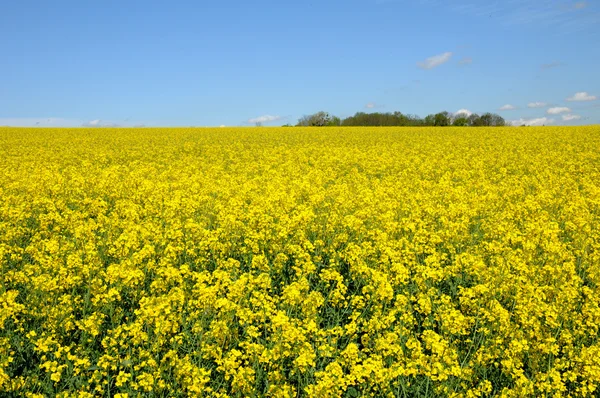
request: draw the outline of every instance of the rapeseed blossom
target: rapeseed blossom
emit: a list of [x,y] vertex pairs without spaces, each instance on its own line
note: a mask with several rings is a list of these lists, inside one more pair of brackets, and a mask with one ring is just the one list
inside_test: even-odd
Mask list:
[[151,396],[230,397],[263,396],[359,397],[445,396],[450,397],[598,396],[600,381],[600,130],[599,126],[527,128],[443,128],[73,129],[0,129],[0,395],[35,397]]

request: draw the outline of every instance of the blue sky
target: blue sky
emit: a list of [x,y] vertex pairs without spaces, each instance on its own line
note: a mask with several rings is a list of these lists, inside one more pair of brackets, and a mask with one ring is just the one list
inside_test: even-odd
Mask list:
[[322,110],[344,117],[359,111],[399,111],[423,116],[440,111],[497,112],[507,119],[529,124],[600,124],[600,5],[597,0],[582,1],[490,0],[397,0],[245,1],[232,0],[210,1],[38,1],[22,0],[4,3],[0,12],[0,125],[77,126],[85,125],[158,126],[245,126],[259,120],[270,126],[296,122],[300,116]]

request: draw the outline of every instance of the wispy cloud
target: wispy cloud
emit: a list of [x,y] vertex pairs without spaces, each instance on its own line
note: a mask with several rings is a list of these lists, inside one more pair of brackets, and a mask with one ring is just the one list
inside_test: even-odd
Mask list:
[[527,104],[528,108],[542,108],[547,106],[548,104],[544,102],[532,102]]
[[519,2],[521,5],[514,7],[513,11],[508,11],[510,22],[516,24],[534,24],[554,27],[552,29],[563,31],[575,31],[584,29],[598,23],[598,15],[595,13],[582,13],[578,11],[585,7],[568,6],[560,2],[542,2],[535,0],[524,0]]
[[472,63],[473,61],[471,57],[464,57],[460,59],[458,63],[461,65],[467,65]]
[[562,115],[562,120],[565,121],[570,121],[582,119],[580,115],[570,114],[565,114],[567,115]]
[[561,62],[555,61],[556,62],[545,63],[547,64],[543,64],[539,67],[543,70],[546,70],[559,67],[566,65],[565,64]]
[[540,126],[554,123],[554,119],[543,117],[541,118],[532,118],[530,119],[522,118],[515,120],[511,121],[510,123],[515,126],[520,126],[524,125],[529,126]]
[[451,58],[453,54],[452,52],[445,52],[445,53],[437,55],[430,57],[423,61],[417,63],[417,66],[422,69],[428,70],[436,67],[448,62]]
[[511,104],[506,104],[504,105],[497,110],[504,111],[508,111],[517,109],[517,107]]
[[547,114],[554,115],[558,115],[558,114],[571,112],[571,109],[567,107],[552,107],[547,110]]
[[565,3],[565,1],[515,0],[506,0],[491,2],[484,2],[480,0],[460,0],[450,1],[428,0],[418,0],[424,6],[439,9],[445,9],[459,14],[472,16],[478,18],[488,17],[493,21],[508,25],[532,25],[550,27],[556,32],[565,33],[579,31],[596,27],[600,21],[600,13],[591,7],[588,2],[584,1]]
[[263,115],[257,117],[248,119],[247,122],[251,124],[272,122],[282,120],[283,118],[282,116],[274,115]]
[[96,120],[92,120],[86,123],[84,123],[84,125],[89,126],[95,127],[100,125],[101,121],[100,119],[94,119]]
[[566,100],[569,101],[573,102],[580,101],[592,101],[597,100],[597,97],[593,95],[588,94],[587,92],[577,92],[572,96],[567,98]]

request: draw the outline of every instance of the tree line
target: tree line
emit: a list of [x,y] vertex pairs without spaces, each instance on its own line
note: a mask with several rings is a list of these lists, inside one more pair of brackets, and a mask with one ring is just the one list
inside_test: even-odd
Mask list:
[[[342,119],[327,112],[322,111],[311,115],[305,115],[298,120],[296,126],[474,126],[503,126],[507,125],[506,121],[499,115],[491,113],[485,113],[481,115],[461,113],[455,114],[446,111],[435,114],[431,114],[422,119],[418,115],[404,114],[400,112],[386,113],[375,112],[373,113],[357,112],[355,115]],[[292,126],[288,124],[284,126]]]

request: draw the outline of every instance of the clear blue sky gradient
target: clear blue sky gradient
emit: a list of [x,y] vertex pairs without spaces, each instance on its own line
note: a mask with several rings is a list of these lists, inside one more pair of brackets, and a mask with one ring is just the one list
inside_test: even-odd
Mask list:
[[[293,123],[302,115],[322,110],[344,117],[359,111],[398,111],[424,116],[437,111],[467,109],[474,112],[496,111],[508,120],[534,120],[555,125],[600,123],[600,100],[566,101],[576,93],[586,92],[586,98],[600,97],[600,8],[598,1],[468,0],[418,0],[224,1],[21,1],[4,1],[0,14],[0,125],[108,125],[186,126],[253,125],[249,120],[269,114],[274,120],[266,125]],[[418,65],[428,58],[449,52],[446,62],[426,70]],[[550,107],[567,107],[571,110],[556,114],[547,114]],[[528,108],[531,102],[544,102],[546,107]],[[507,103],[518,109],[500,111]],[[572,120],[564,121],[564,115],[573,115]]]

